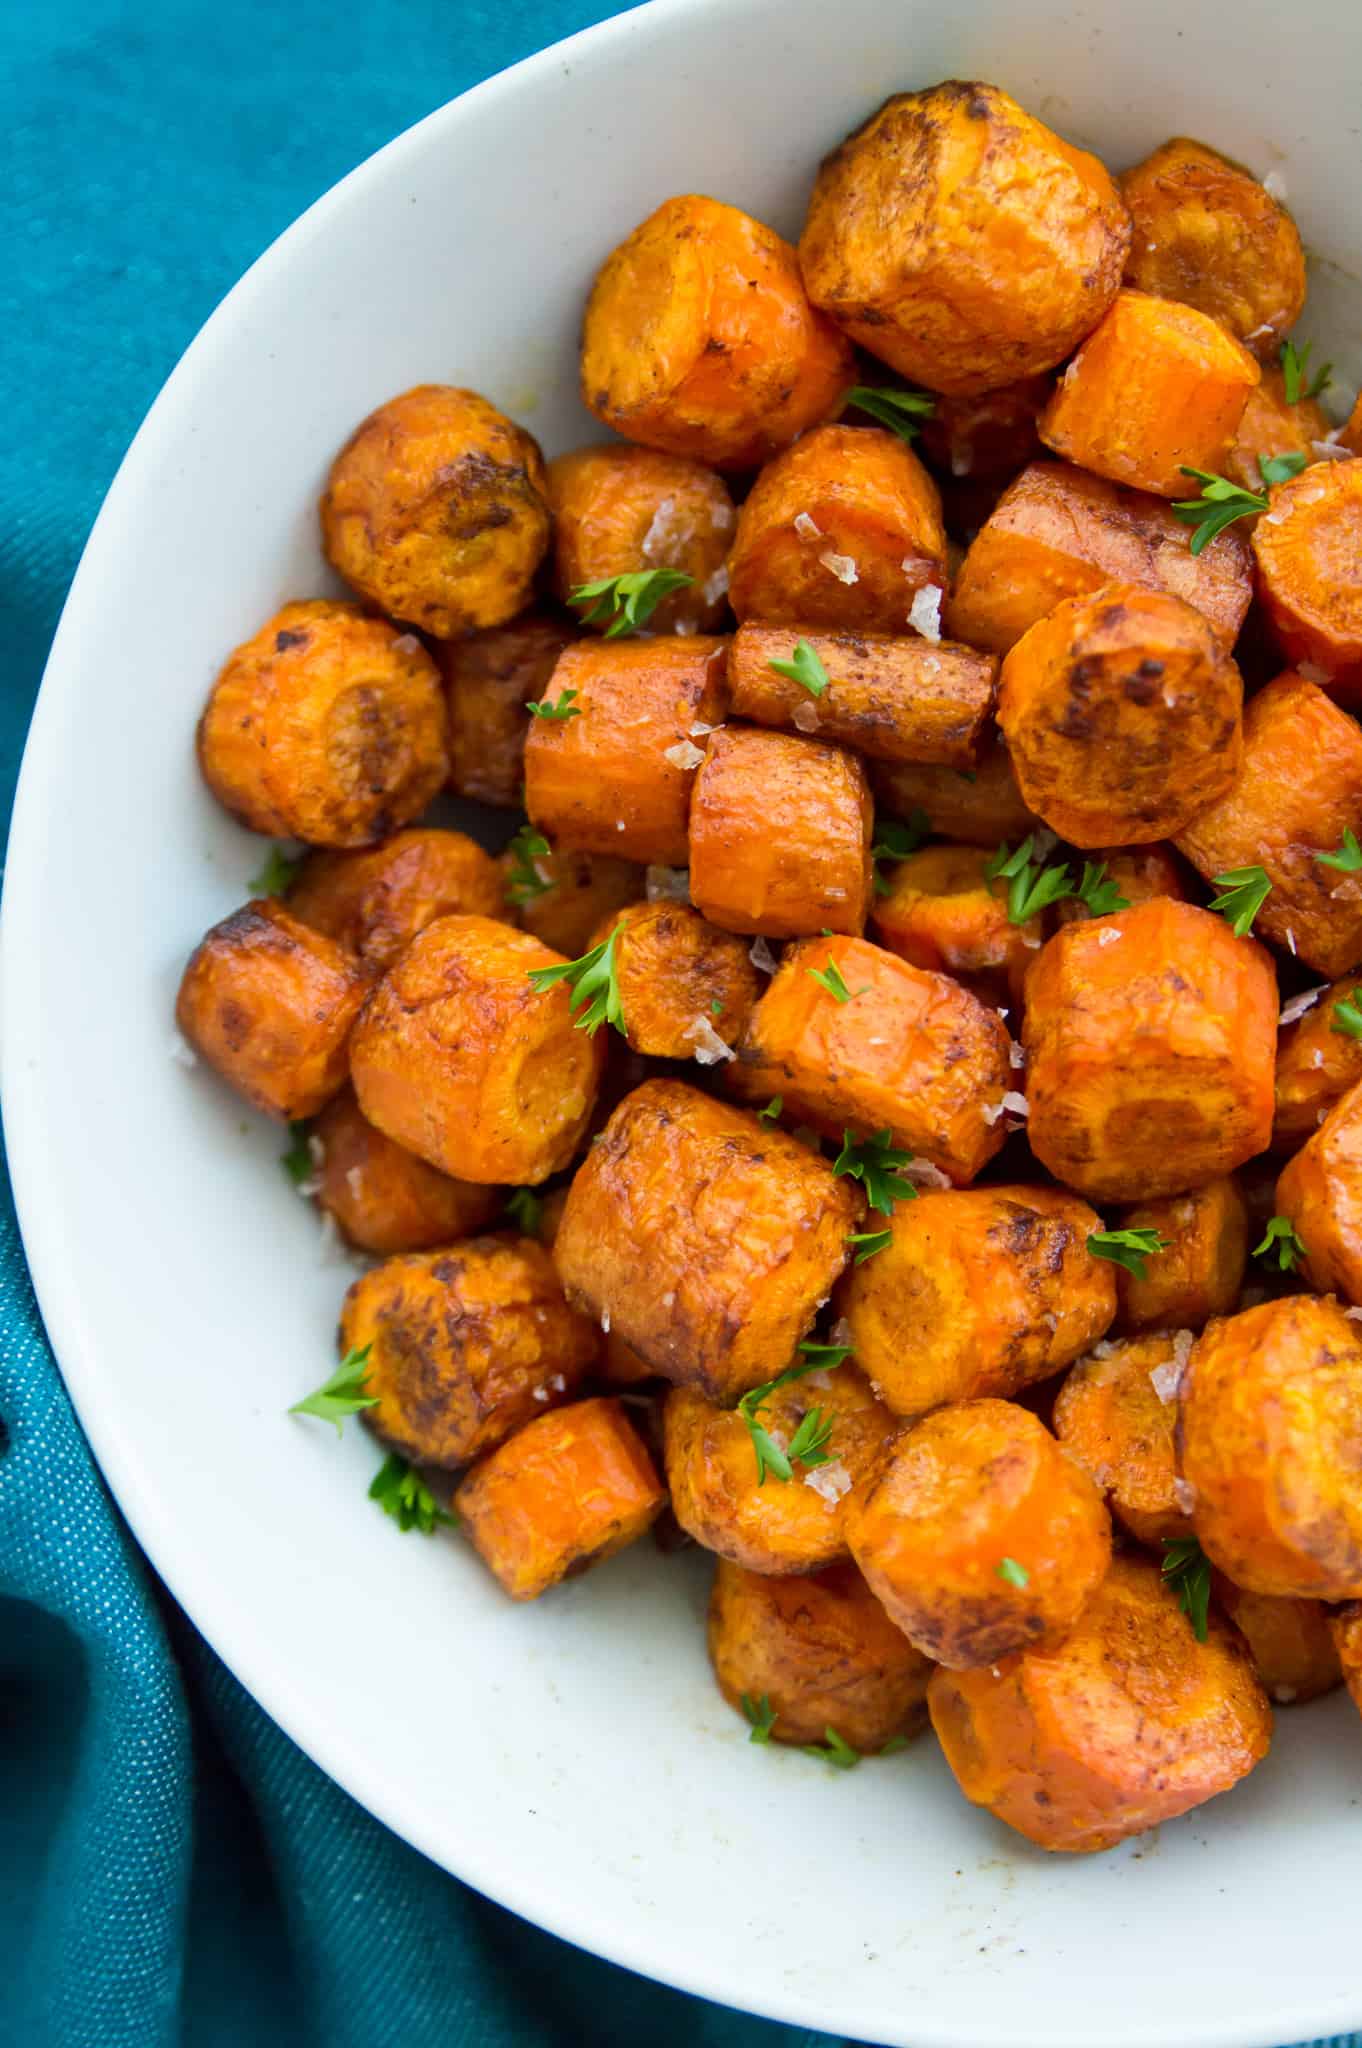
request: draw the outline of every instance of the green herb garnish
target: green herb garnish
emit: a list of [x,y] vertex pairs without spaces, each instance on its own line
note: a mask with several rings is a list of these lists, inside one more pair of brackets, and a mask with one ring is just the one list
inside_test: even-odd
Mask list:
[[889,1246],[892,1240],[892,1229],[885,1229],[877,1231],[849,1234],[844,1242],[860,1248],[854,1254],[854,1263],[859,1266]]
[[425,1535],[431,1534],[437,1525],[458,1526],[458,1517],[441,1509],[415,1469],[399,1456],[390,1454],[368,1488],[368,1496],[382,1507],[384,1512],[396,1520],[401,1531],[406,1533],[414,1529]]
[[505,1212],[524,1236],[533,1237],[537,1234],[543,1207],[543,1195],[534,1189],[522,1187],[515,1190],[506,1197]]
[[279,1157],[281,1165],[295,1187],[301,1187],[313,1177],[315,1166],[309,1141],[310,1124],[305,1120],[289,1121],[288,1130],[291,1142],[289,1149]]
[[767,665],[771,670],[803,687],[813,698],[819,698],[829,686],[830,679],[821,658],[806,638],[801,637],[796,643],[791,660],[770,660]]
[[1116,1263],[1140,1280],[1146,1277],[1146,1259],[1168,1248],[1170,1241],[1162,1239],[1157,1230],[1149,1226],[1090,1233],[1085,1242],[1089,1253]]
[[615,947],[619,932],[618,925],[607,939],[576,960],[551,967],[528,971],[528,978],[536,992],[543,992],[558,983],[565,983],[571,992],[570,1007],[575,1011],[585,1004],[581,1014],[574,1017],[575,1026],[593,1036],[602,1023],[612,1024],[623,1033],[622,1011],[616,972]]
[[1015,1588],[1024,1589],[1029,1583],[1029,1571],[1010,1557],[1004,1557],[996,1567],[996,1575]]
[[880,861],[900,862],[916,851],[931,832],[931,821],[924,809],[913,807],[906,822],[889,819],[877,820],[872,850],[874,891],[878,895],[890,894],[890,885],[880,872]]
[[577,586],[566,600],[572,607],[590,606],[582,615],[583,623],[589,625],[610,619],[604,638],[617,637],[643,628],[662,601],[678,590],[691,586],[694,580],[690,575],[671,569],[654,569],[627,573]]
[[378,1398],[364,1392],[368,1369],[371,1344],[348,1353],[330,1379],[318,1389],[290,1408],[287,1412],[314,1416],[332,1422],[340,1435],[345,1417],[379,1405]]
[[1306,1247],[1288,1218],[1275,1214],[1268,1222],[1263,1240],[1253,1249],[1253,1256],[1270,1259],[1275,1254],[1279,1271],[1294,1271],[1298,1261],[1307,1257]]
[[892,1142],[892,1130],[887,1127],[870,1138],[858,1141],[850,1129],[844,1127],[844,1142],[833,1169],[835,1174],[854,1178],[861,1182],[870,1206],[885,1215],[891,1215],[895,1202],[916,1198],[917,1190],[911,1181],[904,1179],[898,1170],[910,1163],[914,1156],[912,1152],[895,1148]]
[[811,1744],[803,1745],[806,1753],[822,1760],[841,1770],[851,1769],[861,1761],[860,1753],[845,1741],[830,1725],[825,1730],[825,1745]]
[[783,1110],[783,1096],[775,1094],[764,1108],[757,1112],[759,1120],[774,1125],[778,1120]]
[[1340,998],[1333,1004],[1330,1027],[1333,1032],[1356,1039],[1362,1039],[1362,987],[1355,987],[1347,998]]
[[1283,379],[1284,393],[1287,403],[1294,406],[1303,399],[1316,400],[1328,385],[1333,367],[1331,362],[1326,363],[1312,375],[1309,369],[1309,360],[1313,350],[1314,342],[1306,342],[1299,351],[1292,340],[1286,339],[1281,344],[1279,358]]
[[1129,899],[1123,896],[1117,884],[1107,876],[1105,862],[1094,863],[1085,861],[1081,877],[1075,893],[1085,904],[1093,916],[1102,917],[1130,907]]
[[815,1370],[836,1368],[850,1353],[850,1347],[804,1343],[797,1347],[803,1358],[772,1380],[750,1390],[739,1402],[737,1410],[747,1427],[755,1453],[758,1485],[764,1485],[768,1472],[783,1483],[793,1478],[793,1464],[798,1461],[811,1469],[833,1461],[825,1448],[831,1433],[831,1422],[825,1423],[822,1411],[814,1408],[805,1414],[786,1451],[776,1444],[760,1419],[773,1394]]
[[1165,1539],[1161,1569],[1163,1577],[1175,1591],[1180,1608],[1190,1619],[1195,1637],[1200,1642],[1207,1641],[1211,1577],[1211,1566],[1197,1539],[1192,1537],[1183,1539]]
[[545,836],[527,824],[518,829],[507,847],[509,862],[505,893],[513,903],[522,904],[543,894],[554,886],[553,881],[544,879],[538,868],[537,861],[551,855],[551,845]]
[[281,897],[285,895],[304,863],[305,856],[290,858],[283,853],[279,846],[273,845],[259,873],[248,882],[247,886],[254,897]]
[[1317,864],[1343,872],[1354,872],[1362,870],[1362,847],[1351,828],[1345,828],[1340,847],[1332,853],[1318,853],[1313,856]]
[[906,442],[911,442],[919,432],[922,421],[934,414],[935,400],[928,393],[879,387],[856,386],[847,392],[845,401],[888,427]]
[[1032,859],[1035,835],[1029,835],[1013,853],[1004,842],[986,865],[985,874],[990,879],[1002,879],[1008,881],[1007,916],[1012,925],[1023,925],[1051,904],[1076,894],[1066,863],[1043,867]]
[[845,1004],[853,999],[853,995],[858,996],[868,992],[869,984],[853,992],[849,989],[835,959],[829,962],[826,968],[821,970],[810,967],[806,970],[815,981],[840,1004]]
[[1181,522],[1195,527],[1189,550],[1195,557],[1230,524],[1268,510],[1268,489],[1300,473],[1307,463],[1304,450],[1257,459],[1265,490],[1257,493],[1214,473],[1180,465],[1182,473],[1200,482],[1203,487],[1198,497],[1173,503],[1172,510]]
[[1224,916],[1237,936],[1247,936],[1251,931],[1255,919],[1271,891],[1272,883],[1262,866],[1252,865],[1218,873],[1212,878],[1216,888],[1222,892],[1213,898],[1209,907]]
[[525,707],[534,718],[562,722],[583,714],[574,701],[580,693],[574,688],[565,688],[556,700],[528,700]]
[[771,1705],[769,1695],[765,1694],[755,1700],[746,1693],[740,1695],[742,1711],[750,1726],[748,1742],[761,1745],[767,1744],[770,1740],[777,1716]]

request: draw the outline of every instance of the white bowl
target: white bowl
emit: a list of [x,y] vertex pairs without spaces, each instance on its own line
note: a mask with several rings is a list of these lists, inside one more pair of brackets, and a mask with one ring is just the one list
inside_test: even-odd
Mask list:
[[[800,1754],[752,1748],[707,1674],[700,1560],[661,1560],[648,1544],[527,1611],[510,1605],[458,1540],[405,1538],[364,1499],[377,1454],[364,1433],[284,1417],[287,1405],[325,1376],[345,1269],[320,1265],[316,1220],[278,1171],[279,1135],[171,1057],[173,989],[200,932],[241,900],[263,850],[210,802],[194,771],[193,724],[221,657],[283,600],[325,589],[313,504],[331,452],[373,403],[424,378],[470,383],[525,420],[552,451],[597,433],[575,400],[575,336],[586,281],[612,243],[666,194],[705,189],[794,231],[817,156],[891,90],[952,75],[990,78],[1119,167],[1171,133],[1199,134],[1263,172],[1277,168],[1313,248],[1341,267],[1362,257],[1356,126],[1362,44],[1356,0],[1242,0],[1233,12],[1179,0],[955,0],[949,9],[853,0],[665,0],[551,49],[433,116],[345,180],[271,249],[216,313],[166,385],[110,491],[66,608],[30,738],[13,830],[4,906],[5,1115],[24,1232],[47,1325],[98,1459],[154,1565],[226,1662],[302,1747],[390,1826],[473,1885],[569,1939],[686,1989],[841,2035],[920,2048],[1255,2048],[1362,2022],[1356,1942],[1362,1879],[1362,1727],[1342,1697],[1284,1715],[1272,1758],[1236,1793],[1158,1834],[1096,1859],[1046,1858],[962,1803],[929,1739],[897,1759],[841,1775]],[[1344,275],[1324,271],[1307,325],[1355,378],[1358,295]]]

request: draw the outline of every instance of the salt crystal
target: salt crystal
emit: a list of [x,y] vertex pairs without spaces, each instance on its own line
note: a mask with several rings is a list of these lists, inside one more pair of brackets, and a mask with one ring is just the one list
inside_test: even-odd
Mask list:
[[682,616],[676,619],[673,626],[674,635],[685,637],[695,635],[698,630],[696,622],[693,618]]
[[833,1345],[851,1347],[853,1341],[850,1326],[845,1318],[839,1318],[830,1332],[830,1340]]
[[318,1169],[324,1165],[326,1156],[325,1141],[317,1134],[309,1133],[307,1139],[307,1146],[311,1163]]
[[536,1401],[542,1403],[547,1403],[548,1399],[548,1392],[546,1388],[542,1386],[537,1386],[532,1389],[532,1398]]
[[1317,1069],[1322,1068],[1324,1064],[1324,1055],[1322,1049],[1317,1048],[1313,1051],[1311,1062],[1312,1068]]
[[1347,1319],[1358,1320],[1362,1320],[1362,1307],[1353,1306],[1345,1310],[1344,1314]]
[[1094,1358],[1100,1360],[1106,1360],[1115,1354],[1120,1348],[1119,1343],[1107,1339],[1103,1339],[1094,1344],[1090,1355]]
[[728,531],[736,522],[736,510],[730,502],[714,508],[711,515],[711,523],[717,531]]
[[659,865],[649,865],[645,872],[645,891],[648,902],[671,900],[689,904],[689,870],[683,867],[676,868]]
[[1291,927],[1287,927],[1285,931],[1285,938],[1289,949],[1294,956],[1297,952],[1297,947],[1294,932]]
[[1009,1051],[1010,1063],[1013,1069],[1023,1069],[1026,1064],[1026,1055],[1024,1049],[1014,1041],[1010,1043]]
[[844,1463],[838,1459],[804,1472],[804,1483],[815,1491],[830,1505],[835,1506],[851,1488],[853,1483],[851,1476]]
[[361,1199],[362,1193],[363,1172],[361,1166],[355,1165],[347,1169],[345,1177],[352,1199],[357,1201]]
[[723,729],[722,723],[714,724],[697,721],[688,728],[690,737],[694,739],[704,737]]
[[1296,664],[1296,672],[1305,679],[1319,686],[1328,684],[1332,679],[1330,671],[1313,662],[1301,661]]
[[1292,998],[1281,1010],[1279,1016],[1279,1025],[1285,1026],[1295,1022],[1311,1008],[1327,990],[1328,985],[1319,985]]
[[178,1031],[171,1033],[169,1055],[172,1060],[187,1068],[194,1068],[198,1062],[198,1056],[195,1050]]
[[[1287,183],[1281,172],[1274,168],[1266,174],[1262,181],[1263,187],[1269,195],[1283,205],[1287,198]],[[1265,331],[1270,333],[1273,329],[1269,326]],[[1249,336],[1250,341],[1255,337]]]
[[1152,1385],[1162,1405],[1172,1405],[1177,1401],[1182,1377],[1182,1372],[1176,1358],[1170,1358],[1151,1370],[1149,1376]]
[[1022,1118],[1029,1116],[1029,1105],[1025,1096],[1017,1091],[1008,1091],[1003,1098],[1001,1107],[1004,1111]]
[[600,1326],[604,1334],[609,1334],[611,1326],[611,1319],[609,1309],[603,1310],[600,1319]]
[[312,1199],[320,1192],[323,1184],[319,1176],[312,1174],[294,1183],[296,1193],[305,1199]]
[[737,1055],[715,1030],[710,1020],[702,1015],[697,1015],[681,1034],[683,1039],[695,1047],[694,1058],[700,1065],[709,1066],[722,1061],[732,1061]]
[[677,538],[674,517],[676,506],[676,499],[670,495],[659,502],[642,543],[642,554],[648,561],[658,561],[669,542]]
[[765,936],[757,936],[749,949],[749,958],[754,966],[761,972],[772,974],[776,972],[778,963]]
[[1005,1022],[1009,1014],[1008,1008],[1004,1006],[998,1006],[996,1014]]
[[1315,439],[1311,443],[1312,450],[1319,460],[1350,460],[1353,452],[1330,437],[1324,440]]
[[812,539],[821,536],[821,530],[816,524],[810,515],[802,512],[795,516],[793,523],[795,532],[803,539]]
[[941,613],[942,591],[940,586],[933,584],[924,584],[914,595],[908,615],[908,624],[926,640],[936,643],[941,640]]
[[913,1158],[897,1170],[903,1178],[916,1186],[949,1190],[954,1186],[947,1175],[932,1162],[919,1158]]
[[997,1123],[1005,1111],[1002,1102],[995,1104],[984,1104],[981,1108],[981,1113],[985,1122],[991,1126]]
[[811,733],[818,729],[818,716],[816,704],[811,698],[801,698],[791,712],[792,722],[802,732]]
[[551,1377],[549,1385],[554,1391],[561,1392],[566,1392],[566,1381],[564,1376],[560,1373]]
[[1261,324],[1245,337],[1246,342],[1250,344],[1258,340],[1272,336],[1275,330],[1271,322],[1266,322]]
[[1182,1329],[1173,1333],[1174,1358],[1181,1372],[1185,1372],[1195,1341],[1194,1333],[1188,1329]]
[[391,643],[392,650],[404,654],[415,654],[422,651],[422,643],[416,635],[408,633],[397,637]]
[[664,751],[663,758],[678,768],[687,771],[698,768],[704,760],[704,752],[688,740],[682,740]]
[[1298,1697],[1297,1689],[1289,1684],[1279,1683],[1271,1686],[1271,1696],[1276,1703],[1287,1704],[1293,1702]]
[[1175,1504],[1183,1514],[1190,1515],[1194,1512],[1196,1501],[1196,1493],[1192,1483],[1179,1476],[1175,1476],[1172,1481],[1172,1491]]
[[829,549],[820,554],[819,561],[838,580],[845,585],[854,585],[858,580],[858,568],[854,558]]
[[1105,946],[1120,940],[1122,936],[1121,931],[1105,926],[1097,933],[1097,942],[1099,946]]
[[713,604],[728,594],[730,578],[727,563],[720,565],[707,580],[702,587],[702,597],[707,605]]

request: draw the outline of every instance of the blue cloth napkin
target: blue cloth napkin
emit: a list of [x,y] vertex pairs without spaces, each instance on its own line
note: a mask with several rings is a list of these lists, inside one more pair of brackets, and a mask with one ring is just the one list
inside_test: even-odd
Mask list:
[[[827,2039],[692,2001],[585,1956],[478,1898],[395,1839],[304,1758],[238,1687],[156,1582],[103,1488],[58,1377],[32,1300],[5,1180],[0,1192],[0,1911],[7,1961],[0,1978],[0,2040],[46,2048],[505,2048],[638,2048],[802,2048]],[[0,814],[7,818],[28,715],[60,604],[97,504],[142,413],[210,308],[267,242],[354,162],[433,107],[524,53],[618,9],[584,0],[374,0],[358,10],[312,1],[14,0],[0,15],[0,158],[5,196],[0,292],[8,418],[0,452]]]

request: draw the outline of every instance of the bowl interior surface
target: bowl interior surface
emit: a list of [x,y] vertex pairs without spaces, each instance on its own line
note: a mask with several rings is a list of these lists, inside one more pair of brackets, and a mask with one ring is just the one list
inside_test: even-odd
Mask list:
[[173,996],[184,957],[203,930],[244,898],[264,846],[219,813],[194,771],[194,720],[223,655],[284,600],[326,590],[313,505],[331,453],[375,402],[421,379],[471,384],[526,422],[551,452],[600,435],[575,399],[575,341],[585,287],[608,247],[667,194],[706,190],[796,232],[816,158],[890,91],[952,75],[988,78],[1118,168],[1172,133],[1199,135],[1263,173],[1276,168],[1318,261],[1306,331],[1357,381],[1362,230],[1355,194],[1362,27],[1352,0],[1301,0],[1286,35],[1280,6],[1244,0],[1232,17],[1180,1],[960,0],[951,8],[845,0],[661,0],[535,58],[430,118],[343,182],[264,257],[214,317],[168,382],[112,489],[71,595],[32,729],[11,844],[4,910],[5,1114],[22,1219],[45,1317],[88,1434],[133,1527],[174,1592],[229,1664],[298,1742],[383,1820],[474,1885],[582,1945],[711,1997],[864,2040],[926,2048],[1163,2048],[1274,2044],[1362,2022],[1355,1928],[1362,1877],[1362,1730],[1341,1697],[1281,1716],[1274,1755],[1232,1798],[1100,1859],[1045,1858],[963,1803],[929,1739],[887,1762],[842,1775],[800,1754],[754,1749],[713,1688],[704,1656],[704,1561],[659,1558],[647,1544],[529,1610],[511,1606],[457,1539],[407,1540],[364,1499],[377,1454],[364,1434],[285,1417],[284,1409],[326,1375],[346,1266],[325,1263],[314,1216],[279,1173],[280,1134],[171,1058]]

